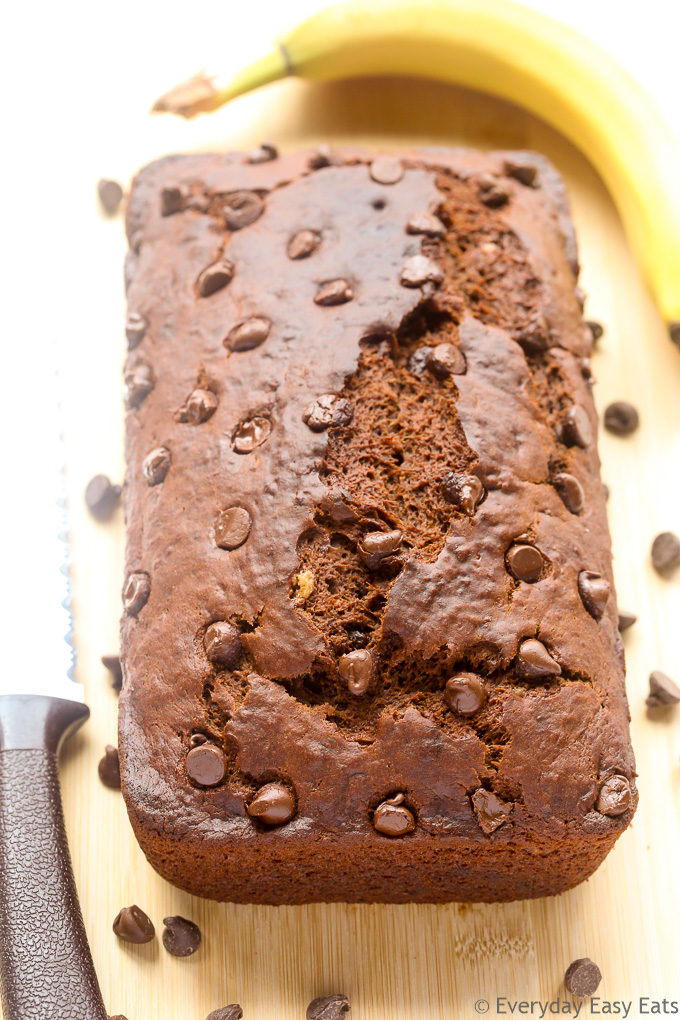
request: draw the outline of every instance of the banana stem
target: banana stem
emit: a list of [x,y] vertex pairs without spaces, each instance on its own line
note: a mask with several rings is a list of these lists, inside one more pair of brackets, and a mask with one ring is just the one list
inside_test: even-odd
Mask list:
[[220,81],[218,77],[201,72],[170,89],[156,100],[152,108],[153,113],[170,113],[189,119],[201,113],[214,111],[232,99],[293,73],[285,48],[281,45],[276,49],[254,63],[243,69],[225,81]]

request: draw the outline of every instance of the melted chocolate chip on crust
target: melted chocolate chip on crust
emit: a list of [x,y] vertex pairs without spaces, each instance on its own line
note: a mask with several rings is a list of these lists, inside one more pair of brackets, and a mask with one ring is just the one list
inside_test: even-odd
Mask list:
[[499,208],[508,203],[510,197],[508,191],[502,185],[498,178],[489,174],[485,174],[480,177],[478,183],[478,191],[480,200],[490,208]]
[[598,621],[602,618],[610,594],[611,584],[595,572],[586,570],[579,573],[578,578],[578,590],[584,605],[588,612]]
[[136,312],[130,312],[127,317],[125,325],[125,331],[129,350],[132,350],[138,346],[144,338],[149,326],[149,322],[146,316]]
[[540,580],[544,567],[544,559],[540,551],[533,546],[526,544],[518,544],[510,547],[506,555],[506,565],[509,572],[516,580],[523,581],[527,583],[534,583]]
[[596,804],[596,811],[611,817],[616,817],[626,812],[631,807],[632,797],[629,781],[623,775],[613,775],[605,780],[600,789]]
[[216,665],[228,669],[233,669],[238,665],[242,652],[242,648],[240,631],[233,625],[225,621],[219,621],[212,624],[207,628],[204,638],[204,647],[209,660]]
[[270,321],[263,317],[256,316],[239,323],[232,328],[224,342],[225,346],[233,352],[240,352],[252,350],[260,345],[268,338],[271,327]]
[[189,196],[189,192],[185,185],[179,186],[167,186],[162,189],[161,194],[161,215],[164,217],[175,214],[184,210],[187,200]]
[[578,405],[573,405],[567,412],[562,423],[561,433],[563,442],[568,446],[577,446],[585,449],[592,441],[592,430],[589,418],[584,409]]
[[530,680],[553,676],[561,675],[561,667],[553,658],[542,643],[535,639],[527,639],[520,644],[515,671],[517,676]]
[[483,707],[486,701],[486,691],[484,683],[480,677],[472,673],[460,673],[449,679],[446,684],[445,691],[445,700],[449,709],[456,714],[465,717],[473,716]]
[[246,162],[250,164],[259,164],[269,162],[275,160],[278,156],[278,151],[277,147],[270,143],[264,142],[257,147],[251,150],[246,157]]
[[487,835],[491,834],[508,820],[514,806],[503,801],[493,793],[484,789],[477,789],[471,798],[474,813],[481,829]]
[[338,663],[338,671],[342,679],[347,682],[348,689],[354,696],[362,696],[367,690],[372,678],[374,666],[372,653],[365,649],[358,649],[342,656]]
[[318,247],[320,243],[320,236],[315,232],[309,229],[305,229],[300,231],[292,237],[288,243],[287,250],[288,257],[292,260],[300,260],[309,257]]
[[446,232],[445,226],[437,216],[427,212],[421,212],[413,214],[408,222],[406,228],[407,233],[417,235],[422,235],[439,238],[444,237]]
[[302,415],[302,419],[312,431],[319,432],[323,431],[331,426],[342,426],[350,423],[353,416],[353,408],[349,401],[334,394],[324,394],[308,405]]
[[252,817],[271,826],[281,825],[290,821],[296,813],[296,804],[294,795],[288,787],[280,783],[269,783],[259,789],[256,795],[247,806],[247,813]]
[[226,550],[233,550],[244,544],[248,537],[252,526],[252,519],[247,510],[241,507],[232,507],[222,511],[215,520],[214,529],[216,546]]
[[144,606],[148,600],[150,593],[150,580],[147,574],[140,572],[136,572],[129,575],[123,589],[122,596],[124,609],[127,614],[132,616],[136,616]]
[[226,760],[223,752],[217,747],[208,743],[204,743],[191,749],[187,755],[186,768],[189,778],[201,787],[214,787],[222,781],[226,772]]
[[385,800],[373,811],[372,823],[375,830],[382,835],[390,837],[401,837],[415,830],[416,825],[413,813],[404,806],[405,797],[403,793],[399,793]]
[[393,157],[383,156],[375,159],[370,165],[369,171],[372,179],[378,183],[386,185],[390,185],[398,183],[404,177],[404,168],[401,160]]
[[370,532],[364,536],[359,548],[361,555],[369,569],[377,569],[385,558],[392,556],[400,547],[402,540],[402,533],[398,529],[387,532]]
[[269,418],[261,416],[255,416],[240,423],[232,440],[233,449],[238,453],[243,454],[251,453],[255,449],[265,443],[272,431],[272,424]]
[[512,160],[504,160],[503,169],[505,175],[515,179],[527,187],[537,187],[538,169],[534,163],[524,159],[516,158]]
[[177,420],[194,426],[202,424],[212,416],[218,405],[218,398],[212,391],[198,386],[189,396],[177,414]]
[[473,516],[477,508],[484,498],[485,492],[484,486],[478,477],[472,475],[449,473],[442,481],[443,495],[447,501],[469,516]]
[[336,279],[321,285],[314,298],[316,304],[322,306],[335,306],[349,302],[353,299],[354,293],[350,284],[344,279]]
[[197,282],[197,288],[198,294],[202,297],[208,297],[221,290],[229,284],[233,278],[235,270],[234,265],[229,259],[220,259],[203,270],[199,276]]
[[434,261],[423,255],[415,255],[406,260],[402,268],[400,276],[400,282],[402,286],[412,288],[421,287],[427,283],[439,284],[443,279],[443,273],[440,267]]
[[171,466],[172,458],[170,450],[165,447],[158,447],[150,452],[144,460],[142,466],[142,471],[148,485],[152,487],[162,483],[165,479]]
[[580,483],[573,475],[563,472],[555,475],[552,481],[552,483],[567,509],[573,514],[578,514],[582,511],[585,500],[585,495],[582,487]]
[[264,210],[264,202],[255,192],[239,191],[230,195],[224,205],[223,212],[227,228],[231,231],[237,231],[255,222],[262,214]]
[[130,409],[134,409],[139,407],[147,395],[153,390],[154,384],[153,374],[149,365],[142,363],[125,373],[124,380],[125,385],[124,396],[126,408]]
[[428,349],[430,353],[427,366],[432,373],[440,379],[444,379],[452,375],[463,375],[466,371],[466,361],[465,356],[458,346],[450,343],[444,343]]

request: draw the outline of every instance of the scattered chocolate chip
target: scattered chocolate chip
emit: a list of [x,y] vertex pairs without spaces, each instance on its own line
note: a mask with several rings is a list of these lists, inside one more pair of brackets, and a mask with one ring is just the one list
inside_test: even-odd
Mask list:
[[483,832],[487,835],[491,834],[508,820],[514,806],[503,801],[493,793],[484,789],[477,789],[471,798],[473,809],[479,825]]
[[176,957],[184,957],[192,955],[198,950],[202,940],[200,929],[196,924],[180,916],[165,917],[163,923],[165,927],[162,936],[162,941],[165,948],[170,954]]
[[415,819],[413,813],[403,805],[405,798],[403,793],[399,793],[385,800],[373,811],[372,824],[374,829],[380,834],[391,837],[399,837],[411,832],[415,829]]
[[374,665],[372,652],[361,648],[343,655],[338,661],[338,671],[342,679],[347,682],[348,689],[354,696],[362,696],[367,690],[372,678]]
[[555,475],[552,481],[552,483],[568,511],[574,514],[578,514],[582,511],[585,500],[585,496],[584,491],[580,483],[575,477],[570,474],[562,472]]
[[612,817],[616,817],[624,813],[629,809],[632,799],[630,785],[626,777],[619,775],[611,775],[601,786],[595,807],[599,813]]
[[442,491],[446,500],[469,516],[473,516],[485,493],[484,487],[480,479],[473,475],[448,473],[442,481]]
[[124,382],[125,386],[124,391],[125,408],[131,409],[139,407],[145,398],[153,389],[154,385],[154,381],[151,369],[147,364],[142,363],[125,373]]
[[639,424],[639,416],[635,407],[631,404],[625,401],[617,401],[610,404],[606,409],[604,413],[604,426],[610,432],[617,435],[624,436],[631,434],[636,430]]
[[97,186],[98,196],[102,207],[107,214],[111,216],[116,214],[120,207],[124,194],[122,186],[116,180],[106,179],[99,179]]
[[231,329],[224,343],[232,352],[244,352],[255,348],[268,338],[271,327],[270,320],[258,316],[250,318],[239,323]]
[[212,1011],[206,1018],[206,1020],[242,1020],[243,1016],[243,1010],[239,1004],[232,1004],[222,1008]]
[[428,212],[416,212],[409,220],[406,227],[407,233],[412,234],[440,238],[445,236],[446,230],[444,225],[438,217]]
[[98,765],[98,771],[99,777],[102,783],[109,788],[114,789],[121,789],[121,782],[119,760],[117,748],[112,745],[106,745],[105,750],[105,755],[101,759]]
[[119,502],[122,490],[121,485],[114,485],[107,476],[99,474],[93,477],[88,483],[85,490],[84,497],[87,508],[96,519],[103,521],[109,519],[113,511]]
[[586,609],[598,622],[603,616],[610,593],[611,587],[610,583],[595,572],[584,570],[579,573],[577,583],[580,596]]
[[229,259],[221,259],[207,267],[201,272],[197,280],[196,286],[198,292],[201,297],[208,297],[219,291],[229,284],[233,278],[235,270],[234,264]]
[[189,778],[201,787],[214,787],[222,781],[226,772],[226,759],[221,749],[209,743],[205,743],[190,750],[186,759],[186,768]]
[[246,162],[250,164],[257,164],[264,163],[275,160],[278,156],[278,149],[274,145],[264,142],[257,147],[251,150],[247,155]]
[[255,192],[239,191],[229,196],[223,208],[223,212],[227,228],[231,231],[237,231],[255,222],[262,214],[264,210],[264,202]]
[[268,438],[272,430],[272,424],[269,418],[261,416],[256,416],[240,423],[232,440],[233,449],[239,454],[247,454],[263,444]]
[[217,546],[226,550],[233,550],[244,544],[250,532],[252,524],[252,519],[248,511],[241,507],[231,507],[220,512],[214,523],[214,535]]
[[515,671],[516,675],[529,680],[541,678],[548,676],[556,676],[561,674],[561,667],[549,653],[543,644],[535,639],[526,639],[519,646]]
[[289,240],[287,248],[287,254],[290,259],[295,260],[299,260],[309,257],[318,247],[320,243],[320,236],[314,231],[307,229],[303,229],[297,233]]
[[592,431],[589,417],[584,409],[578,405],[572,405],[566,413],[562,422],[562,440],[568,446],[578,446],[585,449],[592,441]]
[[284,824],[290,821],[296,813],[296,804],[294,795],[288,787],[280,783],[272,782],[260,788],[246,808],[248,815],[272,826]]
[[413,288],[420,287],[429,282],[439,285],[443,278],[443,273],[440,267],[428,257],[418,254],[407,259],[402,268],[400,276],[400,282],[402,286]]
[[350,1006],[348,998],[342,994],[326,996],[316,998],[307,1006],[306,1015],[306,1020],[343,1020],[343,1014],[350,1010]]
[[517,158],[504,161],[503,168],[505,175],[517,180],[524,185],[530,187],[537,187],[538,169],[535,164],[527,160]]
[[322,306],[334,306],[349,302],[353,299],[354,293],[349,283],[344,279],[337,279],[321,285],[314,298],[315,303]]
[[649,680],[649,686],[650,692],[646,700],[647,707],[654,708],[676,704],[680,701],[680,688],[672,679],[659,670],[655,670],[650,673]]
[[135,312],[130,312],[126,318],[125,327],[125,331],[129,350],[136,348],[145,336],[149,326],[149,322],[145,315]]
[[101,658],[102,665],[111,673],[111,685],[115,691],[121,690],[123,677],[122,672],[122,667],[119,655],[103,655]]
[[627,610],[619,609],[618,614],[618,628],[620,632],[624,631],[633,625],[638,619],[637,615]]
[[570,995],[580,998],[591,997],[597,989],[601,981],[602,977],[600,970],[594,962],[588,958],[582,958],[576,960],[569,965],[565,975],[565,986]]
[[331,426],[343,426],[349,424],[353,416],[353,406],[345,399],[333,394],[324,394],[308,405],[302,415],[302,419],[312,431],[321,432]]
[[124,1015],[120,1014],[116,1015],[111,1015],[108,1020],[129,1020]]
[[114,920],[112,927],[114,934],[122,940],[134,944],[145,944],[152,941],[155,936],[155,928],[147,914],[136,905],[121,909]]
[[186,201],[189,196],[189,190],[184,186],[169,186],[163,188],[161,194],[161,215],[165,217],[183,211]]
[[482,708],[486,701],[486,691],[484,683],[480,677],[472,673],[459,673],[447,681],[445,689],[445,700],[449,709],[456,714],[465,717],[473,716]]
[[449,343],[443,343],[428,349],[430,353],[427,367],[438,379],[444,379],[451,375],[463,375],[466,371],[466,358],[459,346]]
[[511,546],[505,556],[508,572],[517,580],[532,583],[538,582],[544,569],[544,560],[540,551],[534,546],[522,543]]
[[585,324],[589,328],[592,335],[593,343],[597,342],[603,335],[604,331],[603,326],[599,322],[592,320],[587,320]]
[[204,648],[209,659],[213,664],[229,669],[234,669],[238,664],[242,651],[240,631],[233,625],[225,621],[219,621],[212,624],[207,628],[204,639]]
[[375,159],[371,164],[369,170],[370,176],[375,182],[386,185],[391,185],[400,181],[404,175],[404,168],[402,163],[399,159],[388,156],[382,156]]
[[509,193],[503,186],[497,177],[489,174],[485,174],[480,177],[478,181],[478,192],[480,200],[486,205],[491,208],[499,208],[506,204],[509,200]]
[[680,538],[673,532],[668,531],[658,534],[654,539],[651,550],[652,563],[657,570],[661,572],[668,571],[680,565]]
[[150,452],[144,460],[142,466],[142,472],[149,486],[155,486],[163,482],[167,475],[170,468],[172,459],[171,452],[165,447],[158,447]]
[[148,600],[150,593],[150,580],[147,574],[140,572],[130,573],[127,579],[122,592],[123,605],[125,612],[129,615],[136,616]]
[[212,391],[198,386],[192,392],[176,415],[178,421],[196,426],[205,422],[213,415],[218,405],[218,398]]
[[369,569],[378,569],[384,560],[398,551],[402,540],[402,532],[398,530],[393,530],[388,532],[370,532],[364,536],[359,547],[361,555]]

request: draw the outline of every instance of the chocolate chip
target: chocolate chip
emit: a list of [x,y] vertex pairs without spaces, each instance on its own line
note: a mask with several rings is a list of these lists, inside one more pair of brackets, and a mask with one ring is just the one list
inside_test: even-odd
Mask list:
[[321,285],[314,298],[315,303],[322,306],[334,306],[349,302],[353,299],[354,293],[349,283],[344,279],[337,279]]
[[125,331],[129,350],[136,348],[145,336],[149,326],[149,322],[145,315],[135,312],[130,312],[126,318]]
[[296,804],[294,795],[288,787],[280,783],[272,782],[260,788],[246,808],[249,815],[271,826],[285,824],[293,818],[296,812]]
[[506,175],[529,187],[537,187],[538,169],[534,163],[524,159],[515,158],[511,160],[505,160],[503,166],[503,170]]
[[101,782],[106,786],[112,789],[121,789],[121,782],[119,760],[117,748],[112,745],[106,745],[105,750],[105,755],[101,759],[98,765],[98,772]]
[[423,255],[418,254],[407,259],[402,268],[400,276],[400,282],[402,286],[413,288],[420,287],[429,282],[439,284],[443,278],[443,273],[441,269],[434,261]]
[[595,572],[586,570],[580,572],[578,576],[578,590],[584,605],[588,612],[599,622],[604,613],[611,589],[610,583]]
[[444,379],[451,375],[463,375],[466,371],[466,361],[465,356],[458,346],[450,343],[443,343],[429,349],[430,354],[427,368],[439,379]]
[[248,351],[257,347],[268,338],[271,327],[270,321],[264,317],[256,316],[243,321],[239,323],[231,329],[224,343],[231,351],[236,352]]
[[221,749],[208,743],[190,749],[186,759],[186,768],[188,777],[201,787],[214,787],[222,781],[226,772],[226,759]]
[[535,639],[527,639],[522,642],[519,647],[515,672],[517,676],[532,680],[549,676],[556,676],[561,674],[561,667],[549,653],[543,644]]
[[656,536],[653,542],[651,552],[652,563],[657,570],[661,572],[668,571],[680,565],[680,538],[673,532],[668,531],[660,533]]
[[680,320],[676,321],[671,321],[668,325],[670,340],[680,348]]
[[100,657],[102,664],[111,674],[111,685],[115,691],[119,691],[122,687],[122,681],[123,679],[121,661],[119,655],[105,655]]
[[262,214],[264,210],[264,202],[255,192],[239,191],[229,196],[223,208],[223,212],[227,228],[231,231],[237,231],[255,222]]
[[629,781],[623,775],[614,775],[606,779],[600,789],[595,808],[600,813],[612,817],[616,817],[626,812],[631,805],[632,797]]
[[120,207],[124,194],[123,189],[117,181],[109,179],[99,179],[97,186],[98,196],[102,207],[108,215],[113,215],[117,213]]
[[474,475],[448,473],[442,481],[443,495],[447,501],[469,516],[473,516],[485,494],[485,490],[481,480]]
[[344,161],[340,156],[335,155],[328,144],[322,144],[317,149],[310,157],[308,161],[308,165],[311,169],[316,170],[333,165],[343,165]]
[[579,481],[572,475],[567,473],[561,472],[554,476],[552,483],[568,511],[574,514],[578,514],[582,511],[585,500],[585,496],[584,491]]
[[128,370],[124,377],[124,382],[125,386],[124,393],[125,406],[129,409],[138,408],[145,398],[152,390],[154,386],[153,376],[150,368],[146,363],[141,363],[132,369]]
[[628,435],[634,432],[637,428],[639,424],[639,416],[635,407],[631,404],[625,401],[617,401],[610,404],[606,409],[604,413],[604,426],[611,433],[622,436]]
[[93,477],[88,483],[85,490],[84,497],[87,508],[96,519],[103,521],[109,519],[113,511],[119,502],[122,490],[121,485],[114,485],[107,476],[99,474]]
[[127,579],[122,592],[123,605],[125,612],[132,616],[136,616],[148,600],[150,593],[150,580],[147,574],[140,572],[130,573]]
[[403,793],[399,793],[385,800],[373,811],[372,824],[374,829],[380,834],[391,837],[399,837],[411,832],[415,829],[415,819],[413,813],[403,805],[405,798]]
[[568,446],[578,446],[585,449],[592,441],[592,431],[589,417],[584,409],[578,405],[572,405],[566,413],[562,422],[562,441]]
[[186,199],[185,208],[204,213],[208,211],[211,203],[211,199],[209,195],[203,194],[192,194]]
[[510,547],[506,555],[506,565],[509,573],[517,580],[533,584],[539,580],[544,568],[544,560],[542,554],[536,547],[526,544],[517,544]]
[[112,927],[114,934],[122,940],[134,944],[145,944],[152,941],[155,936],[155,928],[147,914],[136,905],[121,909],[114,920]]
[[512,336],[521,347],[526,355],[533,356],[544,352],[550,347],[550,333],[548,325],[544,317],[539,313],[534,313],[521,327],[513,331]]
[[400,181],[404,175],[404,168],[402,163],[399,159],[388,156],[382,156],[375,159],[370,165],[369,172],[372,179],[378,183],[386,185],[391,185]]
[[582,377],[591,385],[595,384],[592,373],[592,366],[590,358],[584,357],[579,361]]
[[627,610],[619,609],[618,614],[618,628],[620,632],[624,631],[633,625],[638,619],[637,615]]
[[203,423],[211,417],[217,408],[218,404],[218,398],[212,391],[198,386],[189,396],[177,414],[177,420],[183,423],[187,423],[195,426]]
[[170,954],[176,957],[186,957],[194,954],[198,949],[202,940],[200,929],[196,924],[180,916],[171,916],[163,919],[164,929],[162,936],[162,941],[165,948]]
[[604,330],[603,326],[599,322],[592,320],[587,320],[585,324],[590,330],[594,344],[598,340],[603,336]]
[[430,363],[432,347],[424,345],[416,348],[412,351],[407,360],[407,369],[417,376],[422,377],[428,369]]
[[142,472],[149,486],[155,486],[163,482],[169,471],[172,459],[170,450],[165,447],[158,447],[150,452],[144,460],[142,466]]
[[272,424],[269,418],[261,416],[256,416],[240,423],[232,440],[232,447],[237,453],[248,454],[261,445],[267,440],[272,430]]
[[428,212],[416,212],[409,220],[406,227],[407,233],[412,234],[440,238],[445,236],[446,230],[444,225],[438,217]]
[[483,832],[488,835],[507,822],[514,806],[503,801],[493,793],[484,789],[477,789],[471,798],[473,809],[479,825]]
[[169,186],[163,188],[161,192],[161,215],[165,217],[182,211],[189,196],[189,190],[184,186]]
[[647,707],[654,708],[676,704],[680,701],[680,689],[670,677],[658,670],[655,670],[650,673],[649,680],[649,686],[650,692],[646,700]]
[[229,284],[233,278],[235,270],[234,264],[229,259],[221,259],[207,267],[201,272],[197,280],[196,286],[198,292],[201,297],[208,297],[219,291]]
[[338,671],[342,679],[347,682],[348,689],[354,696],[361,696],[368,690],[373,673],[374,665],[372,652],[361,648],[343,655],[338,661]]
[[478,192],[480,200],[488,207],[493,208],[499,208],[506,204],[509,200],[509,193],[495,176],[488,174],[480,176],[478,183]]
[[334,394],[324,394],[308,405],[302,415],[302,419],[312,431],[321,432],[331,426],[341,426],[349,424],[353,416],[353,406],[346,400]]
[[320,243],[320,238],[318,234],[313,231],[308,229],[304,229],[295,234],[289,241],[287,247],[287,254],[290,259],[295,260],[299,260],[309,257],[318,247]]
[[208,742],[208,738],[204,734],[199,732],[200,733],[193,733],[190,738],[189,743],[191,748],[202,746]]
[[108,1020],[128,1020],[128,1018],[121,1014],[117,1014],[119,1015],[111,1015]]
[[257,147],[251,150],[247,155],[246,162],[250,164],[260,164],[275,160],[278,156],[278,149],[274,145],[264,142]]
[[209,660],[214,664],[231,670],[237,666],[242,652],[241,638],[239,630],[233,625],[225,621],[219,621],[212,624],[207,628],[204,639],[204,647]]
[[233,550],[244,544],[250,532],[252,524],[252,519],[248,511],[241,507],[231,507],[220,512],[214,523],[214,535],[217,546],[226,550]]
[[486,699],[486,690],[482,679],[474,673],[459,673],[447,681],[445,689],[445,700],[448,707],[454,713],[467,718],[477,713],[484,706]]
[[348,998],[342,994],[326,996],[316,998],[307,1006],[306,1015],[306,1020],[343,1020],[343,1014],[350,1010],[350,1006]]
[[597,989],[601,981],[602,977],[600,970],[594,962],[588,958],[582,958],[576,960],[569,965],[565,975],[565,986],[570,995],[580,998],[591,997]]
[[402,532],[398,530],[394,530],[387,532],[370,532],[364,536],[359,547],[359,551],[369,569],[378,569],[384,560],[398,550],[402,540]]
[[212,1011],[206,1018],[206,1020],[242,1020],[243,1016],[243,1010],[239,1004],[232,1004],[222,1008]]

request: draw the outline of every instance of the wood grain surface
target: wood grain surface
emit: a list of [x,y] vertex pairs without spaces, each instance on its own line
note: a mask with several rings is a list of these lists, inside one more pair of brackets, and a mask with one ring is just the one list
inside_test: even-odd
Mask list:
[[[488,1000],[488,1016],[510,1015],[510,1005],[495,1000],[564,1000],[563,973],[572,959],[589,955],[602,969],[601,999],[632,1002],[628,1016],[645,1015],[637,997],[680,999],[680,767],[680,707],[652,719],[645,709],[648,673],[656,667],[680,679],[680,571],[662,580],[651,567],[648,550],[657,531],[680,528],[680,353],[669,341],[635,269],[611,201],[590,165],[563,138],[519,110],[476,94],[423,82],[384,80],[313,86],[284,81],[194,124],[129,115],[130,99],[108,138],[94,131],[89,159],[67,197],[78,256],[72,264],[53,267],[75,281],[72,320],[57,326],[63,352],[78,678],[85,684],[93,718],[64,751],[62,771],[67,825],[86,924],[108,1009],[134,1020],[203,1020],[212,1009],[240,1001],[246,1020],[301,1020],[312,997],[339,991],[350,996],[353,1020],[473,1018],[477,1000]],[[551,157],[567,180],[580,240],[588,315],[607,325],[594,359],[598,409],[614,399],[630,399],[640,410],[641,428],[630,438],[600,434],[603,477],[612,490],[609,506],[620,605],[639,613],[639,623],[625,634],[633,737],[639,768],[640,806],[633,824],[593,879],[562,897],[508,905],[251,907],[215,904],[190,897],[160,880],[147,864],[132,835],[121,796],[98,783],[97,764],[105,743],[116,741],[116,697],[98,657],[116,651],[124,541],[122,511],[106,526],[87,515],[81,495],[90,476],[100,472],[123,478],[121,368],[124,355],[122,265],[125,248],[121,220],[108,221],[96,208],[96,177],[111,175],[126,180],[142,162],[170,151],[250,147],[265,138],[287,148],[313,143],[350,141],[391,148],[413,143],[535,148]],[[192,959],[173,959],[159,943],[133,947],[115,939],[110,926],[119,908],[135,902],[148,912],[160,932],[164,915],[179,913],[199,923],[204,944]]]

